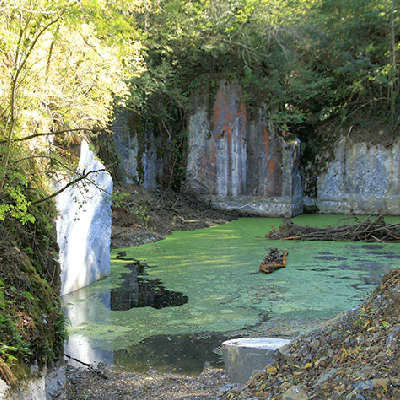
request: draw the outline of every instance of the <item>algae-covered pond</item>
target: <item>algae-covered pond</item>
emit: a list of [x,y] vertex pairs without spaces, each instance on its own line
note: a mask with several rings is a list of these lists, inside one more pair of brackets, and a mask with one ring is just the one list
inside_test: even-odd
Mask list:
[[[162,370],[178,370],[182,372],[200,372],[205,362],[216,362],[218,355],[214,348],[231,336],[225,333],[236,331],[262,323],[273,326],[274,320],[279,321],[280,326],[298,321],[306,321],[310,324],[329,318],[360,303],[379,282],[381,276],[391,268],[399,267],[400,245],[384,243],[267,241],[264,236],[273,226],[278,227],[282,219],[243,218],[226,224],[191,232],[175,232],[164,241],[113,251],[110,277],[83,289],[64,296],[64,306],[69,323],[69,339],[66,350],[70,355],[85,362],[101,361],[116,364],[126,368],[140,370],[150,366]],[[289,251],[287,267],[267,275],[258,273],[258,267],[271,246]],[[343,216],[315,216],[298,216],[294,221],[299,224],[318,225],[336,224]],[[149,265],[144,270],[136,268],[133,261],[116,259],[117,252],[125,251],[124,258],[134,258]],[[148,290],[147,294],[142,294],[138,297],[139,290]],[[271,329],[271,337],[277,330]]]

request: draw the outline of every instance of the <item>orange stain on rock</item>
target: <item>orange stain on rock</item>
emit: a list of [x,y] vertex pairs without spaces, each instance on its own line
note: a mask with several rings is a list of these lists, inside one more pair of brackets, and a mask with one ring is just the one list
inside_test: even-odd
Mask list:
[[263,130],[264,146],[266,159],[268,164],[263,166],[263,170],[266,170],[268,187],[266,188],[267,196],[275,196],[277,191],[276,184],[276,172],[279,167],[279,163],[277,159],[276,154],[270,154],[271,150],[270,147],[270,143],[269,132],[265,126]]
[[263,130],[264,142],[265,154],[268,155],[269,149],[269,133],[266,127],[264,127]]

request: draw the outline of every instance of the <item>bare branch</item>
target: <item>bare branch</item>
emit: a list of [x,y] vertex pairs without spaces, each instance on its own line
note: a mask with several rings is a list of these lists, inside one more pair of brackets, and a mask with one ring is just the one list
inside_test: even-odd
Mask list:
[[[107,131],[111,132],[106,128],[73,128],[71,129],[64,130],[53,132],[41,133],[37,133],[27,136],[20,138],[16,138],[11,141],[12,143],[14,142],[18,142],[32,139],[37,137],[46,136],[58,135],[70,133],[74,132],[85,131],[94,132]],[[7,143],[7,140],[2,140],[1,139],[0,144]]]
[[70,187],[79,182],[85,179],[91,174],[101,172],[107,172],[107,170],[105,169],[102,169],[98,170],[92,170],[84,173],[80,176],[67,184],[62,188],[49,196],[36,201],[30,204],[32,205],[36,205],[42,203],[51,199],[55,197],[63,192]]

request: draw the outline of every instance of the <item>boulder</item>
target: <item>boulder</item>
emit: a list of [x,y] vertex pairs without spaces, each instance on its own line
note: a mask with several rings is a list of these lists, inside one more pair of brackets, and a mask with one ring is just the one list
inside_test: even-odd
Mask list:
[[267,365],[273,363],[273,353],[282,347],[289,344],[291,340],[279,338],[238,338],[226,341],[222,344],[222,348],[225,365],[228,374],[232,382],[239,383],[243,383],[249,380],[253,374],[261,370],[264,370]]

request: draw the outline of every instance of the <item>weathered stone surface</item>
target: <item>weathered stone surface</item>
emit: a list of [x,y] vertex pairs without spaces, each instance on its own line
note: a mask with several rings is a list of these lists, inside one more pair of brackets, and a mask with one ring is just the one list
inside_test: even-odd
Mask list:
[[[268,111],[262,106],[250,110],[246,104],[239,84],[222,80],[215,86],[206,83],[193,95],[188,124],[187,188],[217,208],[239,210],[254,215],[291,217],[303,213],[303,207],[322,213],[386,214],[391,215],[400,214],[400,141],[388,146],[356,143],[347,137],[338,142],[334,151],[335,156],[325,172],[320,174],[315,183],[314,175],[310,184],[317,187],[314,197],[303,196],[302,180],[299,172],[300,154],[300,141],[286,142],[282,136],[277,134],[270,120]],[[152,191],[163,178],[163,171],[172,168],[167,163],[168,157],[161,156],[167,147],[161,145],[150,127],[136,129],[133,114],[123,110],[113,125],[115,145],[121,157],[121,167],[123,178],[126,182],[139,182]]]
[[400,158],[400,143],[398,142],[388,147],[381,145],[369,145],[365,143],[355,143],[349,139],[342,139],[336,146],[334,159],[330,164],[327,171],[319,177],[317,184],[317,206],[320,213],[342,213],[395,215],[400,214],[400,168],[399,164]]
[[235,196],[244,192],[246,187],[246,171],[247,163],[246,140],[247,131],[246,126],[247,121],[245,104],[241,101],[241,91],[239,85],[222,81],[213,108],[212,122],[209,118],[208,96],[198,95],[193,115],[189,118],[189,151],[187,172],[191,187],[199,192],[221,196]]
[[211,204],[214,208],[228,210],[237,210],[241,212],[256,215],[272,217],[282,216],[289,217],[302,213],[302,207],[297,204],[293,204],[290,199],[278,198],[264,199],[251,196],[238,196],[235,198],[227,198],[212,196],[211,199]]
[[6,398],[6,394],[9,388],[9,387],[1,378],[0,380],[0,399],[4,399]]
[[23,400],[67,400],[66,379],[65,366],[61,365],[54,369],[49,374],[46,367],[39,373],[33,373],[31,378],[20,382],[16,388],[12,391],[0,378],[0,399],[9,400],[16,400],[14,399]]
[[273,353],[281,347],[289,344],[291,340],[276,338],[239,338],[226,341],[222,344],[222,347],[225,366],[232,383],[233,382],[243,383],[249,380],[253,373],[260,370],[264,370],[267,365],[273,362]]
[[126,183],[141,183],[146,189],[151,191],[157,189],[162,178],[164,162],[162,157],[159,155],[161,147],[160,138],[155,137],[154,130],[150,125],[147,129],[140,128],[140,134],[138,129],[135,125],[135,117],[137,120],[137,115],[125,109],[121,109],[112,125],[114,144],[121,161],[118,167],[119,177]]
[[215,208],[236,209],[252,214],[268,216],[292,216],[302,212],[302,200],[301,179],[298,166],[300,153],[299,142],[285,143],[282,137],[278,136],[268,122],[267,112],[261,106],[257,111],[257,115],[250,117],[242,97],[241,89],[238,84],[221,81],[213,104],[210,104],[210,95],[205,95],[206,88],[194,97],[193,111],[189,119],[189,147],[187,177],[190,189],[209,200]]
[[118,172],[122,180],[126,183],[133,183],[139,181],[138,162],[139,145],[136,131],[131,133],[129,122],[131,115],[129,111],[125,109],[121,109],[118,114],[112,125],[112,130],[114,133],[113,138],[115,147],[119,155],[121,161],[118,166]]
[[[102,163],[96,159],[87,142],[83,141],[81,145],[81,152],[78,175],[89,171],[100,171],[92,173],[88,176],[91,182],[83,180],[64,191],[57,196],[58,217],[57,222],[57,237],[59,248],[59,260],[61,268],[62,295],[81,288],[110,274],[110,249],[112,220],[111,215],[111,203],[110,199],[113,184],[111,175],[105,171]],[[65,185],[66,181],[60,184]]]
[[46,377],[45,382],[46,396],[46,400],[55,400],[53,399],[61,400],[65,400],[67,397],[67,385],[66,387],[67,382],[66,375],[65,366],[60,366],[60,367],[50,372]]

